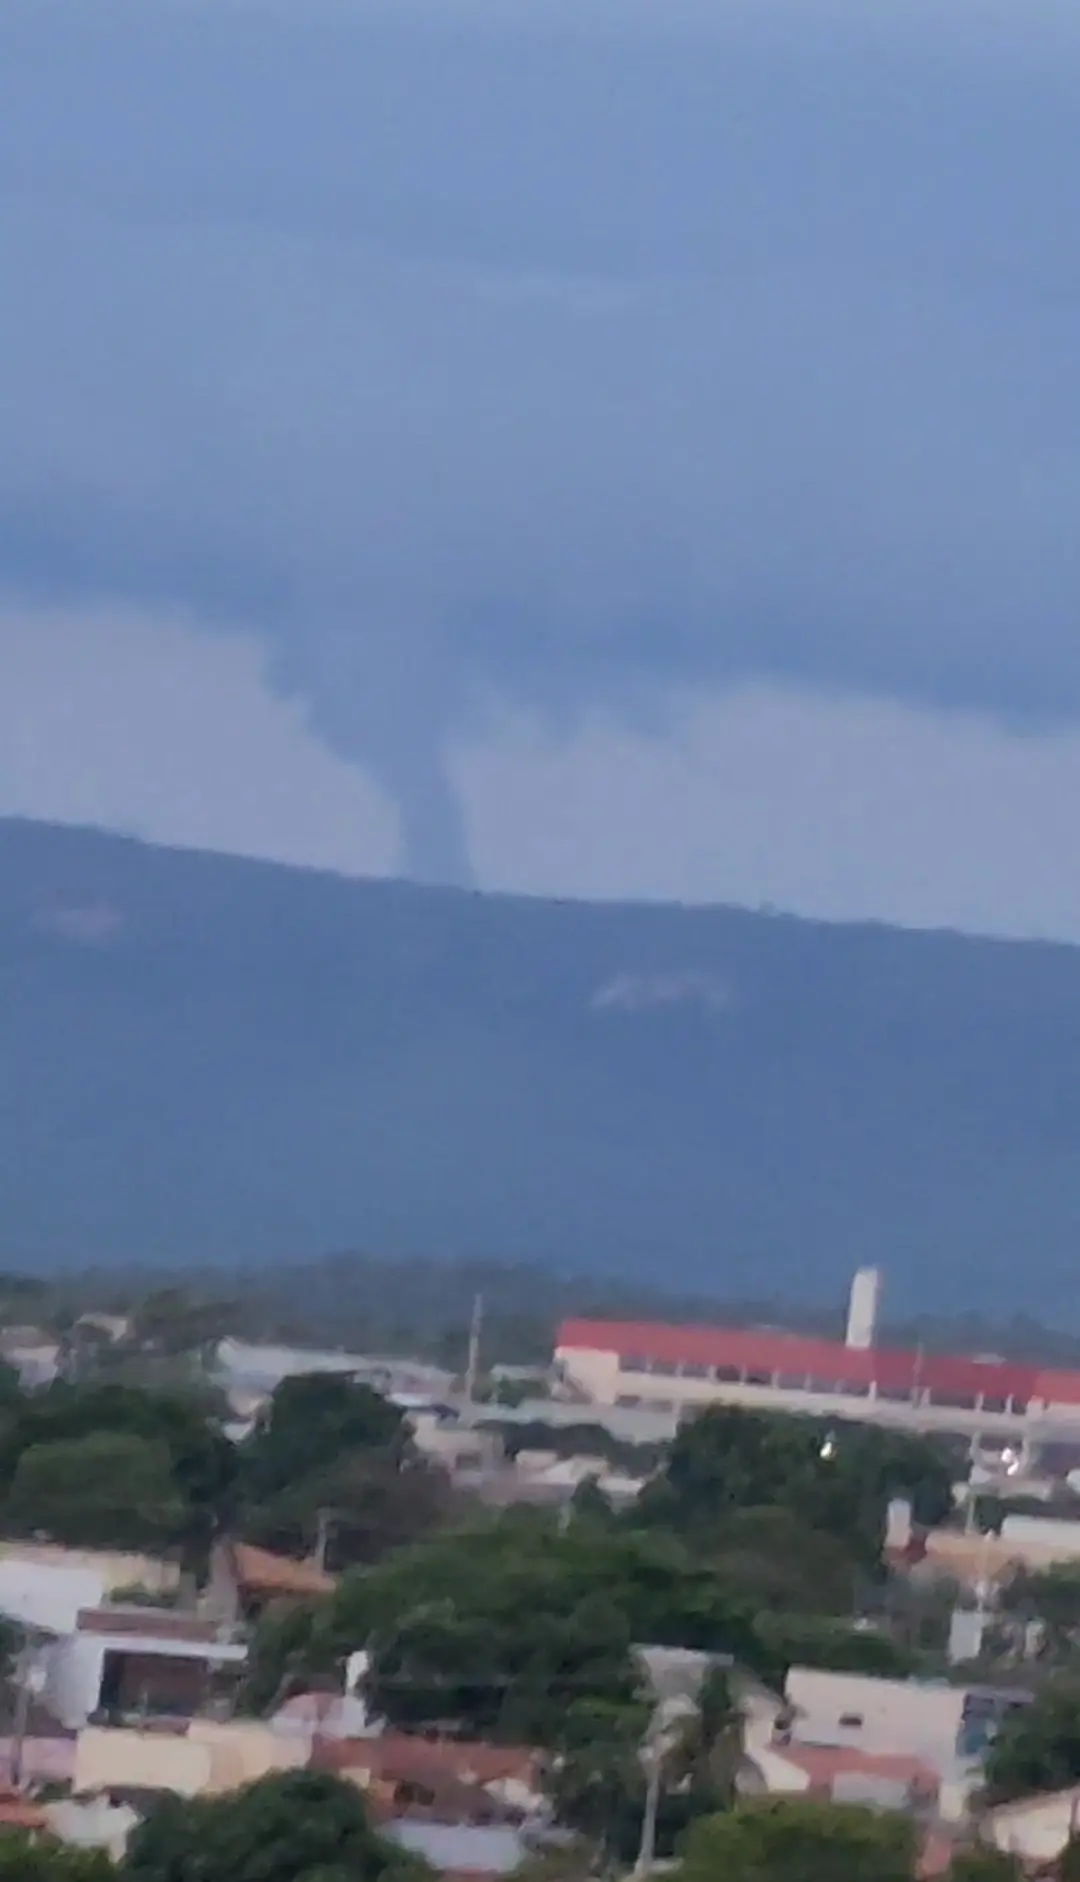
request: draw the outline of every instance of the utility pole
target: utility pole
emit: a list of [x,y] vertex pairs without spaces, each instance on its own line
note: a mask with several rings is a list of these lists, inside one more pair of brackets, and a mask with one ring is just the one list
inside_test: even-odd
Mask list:
[[464,1385],[466,1399],[470,1402],[474,1401],[479,1371],[480,1344],[483,1320],[483,1298],[481,1294],[477,1294],[474,1301],[470,1332],[467,1363]]
[[322,1572],[326,1571],[328,1551],[333,1519],[335,1513],[332,1509],[322,1508],[317,1513],[317,1531],[314,1555],[315,1566]]
[[639,1848],[631,1876],[631,1882],[648,1882],[654,1863],[663,1760],[664,1752],[659,1742],[643,1747],[641,1756],[646,1768],[647,1782]]
[[9,1780],[14,1791],[21,1790],[26,1737],[28,1732],[31,1703],[40,1681],[34,1678],[37,1673],[35,1636],[26,1628],[13,1670],[17,1686],[11,1737]]

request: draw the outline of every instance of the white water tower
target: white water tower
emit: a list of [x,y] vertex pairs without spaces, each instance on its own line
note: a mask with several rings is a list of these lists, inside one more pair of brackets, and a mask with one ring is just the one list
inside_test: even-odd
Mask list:
[[845,1342],[848,1347],[866,1350],[875,1346],[883,1279],[881,1271],[875,1268],[861,1268],[854,1276],[850,1292]]

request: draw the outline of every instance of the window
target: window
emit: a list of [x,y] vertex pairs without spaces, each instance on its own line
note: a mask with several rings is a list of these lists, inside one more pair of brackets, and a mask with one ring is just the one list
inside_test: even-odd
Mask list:
[[927,1400],[930,1405],[944,1408],[970,1410],[975,1410],[975,1398],[973,1394],[942,1391],[934,1389],[926,1394]]
[[862,1729],[864,1722],[864,1715],[850,1712],[840,1715],[838,1723],[841,1729]]
[[782,1374],[777,1375],[776,1382],[779,1389],[801,1391],[806,1389],[807,1381],[805,1374]]
[[640,1396],[631,1394],[619,1394],[616,1399],[616,1405],[621,1408],[628,1409],[636,1409],[640,1408],[642,1402]]
[[709,1380],[712,1376],[712,1368],[706,1365],[695,1362],[684,1362],[681,1368],[681,1376],[686,1379]]
[[839,1383],[836,1388],[837,1392],[842,1395],[854,1397],[868,1397],[870,1390],[868,1383],[848,1381]]
[[758,1369],[746,1371],[745,1380],[747,1385],[767,1387],[773,1384],[773,1376],[771,1372]]
[[715,1377],[717,1382],[726,1383],[741,1383],[742,1375],[741,1368],[729,1365],[716,1366]]
[[649,1371],[649,1360],[644,1356],[620,1354],[618,1364],[619,1372],[635,1372],[640,1373]]
[[1011,1409],[1014,1414],[1019,1415],[1026,1415],[1028,1408],[1028,1403],[1026,1399],[1013,1396],[1011,1403]]
[[669,1377],[676,1377],[678,1369],[675,1362],[664,1360],[653,1360],[651,1364],[651,1371],[654,1376]]
[[664,1398],[660,1399],[651,1399],[647,1401],[648,1409],[652,1410],[659,1413],[669,1413],[675,1411],[674,1402],[669,1399]]
[[1007,1409],[1007,1400],[1003,1397],[995,1395],[983,1394],[981,1401],[981,1408],[989,1412],[1004,1413]]

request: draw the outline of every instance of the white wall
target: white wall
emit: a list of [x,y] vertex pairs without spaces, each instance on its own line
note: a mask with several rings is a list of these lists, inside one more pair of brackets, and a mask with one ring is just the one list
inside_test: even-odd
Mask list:
[[43,1667],[45,1679],[42,1697],[48,1709],[67,1730],[79,1731],[99,1707],[107,1640],[104,1636],[74,1633],[42,1650],[40,1663]]
[[1027,1414],[974,1410],[856,1395],[810,1392],[792,1388],[619,1371],[618,1355],[597,1349],[557,1348],[555,1356],[567,1380],[597,1406],[613,1406],[623,1396],[632,1396],[645,1409],[660,1402],[691,1411],[712,1403],[726,1403],[766,1411],[796,1412],[813,1416],[879,1424],[889,1428],[994,1435],[1021,1442],[1026,1435],[1035,1442],[1080,1435],[1080,1407],[1053,1407],[1044,1420],[1038,1401],[1032,1401]]
[[[796,1714],[791,1734],[793,1743],[847,1745],[872,1754],[898,1754],[922,1758],[940,1768],[954,1763],[966,1696],[964,1690],[914,1681],[892,1680],[794,1667],[789,1672],[784,1691]],[[841,1724],[844,1719],[859,1720],[858,1724]]]
[[12,1556],[0,1560],[0,1613],[24,1624],[60,1635],[74,1631],[80,1609],[100,1606],[104,1597],[106,1584],[101,1572],[93,1568],[64,1566]]

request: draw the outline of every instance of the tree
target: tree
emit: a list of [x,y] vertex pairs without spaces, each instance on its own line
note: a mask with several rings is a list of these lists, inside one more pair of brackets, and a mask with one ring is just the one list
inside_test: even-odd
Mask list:
[[802,1613],[766,1613],[759,1618],[759,1630],[763,1639],[785,1665],[795,1664],[841,1672],[861,1673],[886,1678],[909,1678],[919,1670],[918,1656],[911,1650],[875,1628]]
[[[595,1647],[593,1673],[607,1665],[597,1691],[608,1692],[612,1655],[621,1662],[630,1643],[688,1647],[731,1656],[768,1678],[782,1678],[785,1663],[760,1631],[750,1598],[734,1595],[707,1562],[697,1559],[677,1537],[586,1522],[563,1524],[548,1512],[519,1508],[432,1535],[422,1545],[399,1550],[368,1572],[346,1574],[334,1596],[309,1617],[302,1640],[272,1616],[256,1633],[252,1681],[262,1696],[277,1689],[283,1677],[324,1675],[359,1648],[375,1647],[374,1679],[393,1716],[446,1715],[445,1696],[450,1679],[474,1675],[487,1696],[469,1715],[493,1715],[492,1685],[523,1694],[529,1665],[532,1682],[563,1651],[573,1655],[580,1678]],[[501,1708],[501,1731],[510,1732],[508,1718]]]
[[1070,1681],[1057,1681],[1038,1694],[1030,1704],[1017,1707],[1007,1718],[988,1752],[985,1768],[985,1793],[988,1801],[995,1804],[1033,1792],[1066,1789],[1080,1780],[1080,1686]]
[[1067,1661],[1075,1652],[1080,1634],[1080,1567],[1071,1563],[1058,1563],[1037,1572],[1018,1567],[1001,1591],[1001,1608],[1022,1624],[1038,1622],[1042,1632],[1040,1657],[1058,1662]]
[[273,1774],[227,1796],[189,1800],[164,1796],[131,1835],[124,1867],[124,1882],[293,1882],[313,1874],[346,1875],[353,1882],[381,1882],[401,1873],[401,1853],[382,1841],[369,1824],[363,1800],[357,1788],[326,1773],[298,1770]]
[[762,1413],[717,1404],[680,1427],[661,1474],[648,1485],[639,1500],[636,1520],[658,1522],[699,1538],[722,1539],[726,1525],[740,1511],[781,1508],[801,1526],[839,1541],[854,1564],[874,1570],[879,1562],[888,1502],[899,1493],[911,1496],[919,1521],[938,1522],[952,1507],[952,1474],[946,1456],[927,1440],[851,1423],[826,1423],[816,1418]]
[[1025,1872],[1022,1862],[1015,1854],[1004,1852],[990,1844],[977,1843],[957,1851],[949,1866],[947,1882],[1024,1882]]
[[61,1542],[92,1547],[163,1548],[183,1537],[189,1510],[176,1486],[167,1449],[133,1434],[93,1432],[83,1438],[33,1445],[22,1453],[3,1507],[4,1521],[18,1534],[44,1533]]
[[400,1453],[407,1440],[407,1428],[400,1410],[373,1389],[338,1374],[317,1373],[286,1378],[274,1392],[267,1415],[244,1449],[244,1468],[249,1497],[264,1502],[302,1483],[309,1475],[323,1473],[329,1464],[344,1454],[365,1451]]
[[728,1812],[699,1820],[689,1829],[680,1882],[912,1882],[916,1862],[915,1829],[907,1817],[874,1813],[866,1809],[817,1801],[761,1799],[741,1802]]
[[119,1873],[106,1853],[66,1847],[49,1839],[32,1838],[22,1831],[0,1831],[0,1882],[118,1882]]
[[236,1450],[219,1428],[186,1395],[151,1392],[116,1383],[75,1386],[59,1383],[32,1397],[10,1427],[0,1427],[0,1496],[11,1488],[24,1453],[36,1447],[83,1440],[94,1434],[136,1437],[166,1449],[175,1490],[186,1506],[185,1535],[191,1547],[207,1542],[216,1522],[230,1511],[238,1469]]
[[276,1495],[246,1510],[242,1520],[243,1535],[249,1540],[288,1554],[304,1555],[314,1548],[322,1520],[329,1524],[328,1565],[333,1571],[378,1562],[392,1551],[422,1539],[461,1511],[466,1500],[454,1491],[446,1472],[396,1448],[349,1450],[330,1461],[324,1469],[306,1475]]
[[513,1743],[550,1744],[559,1742],[568,1708],[587,1697],[613,1708],[632,1705],[640,1677],[630,1657],[630,1638],[623,1618],[599,1597],[591,1596],[564,1613],[536,1605],[507,1606],[486,1614],[448,1597],[405,1610],[396,1622],[372,1636],[365,1693],[372,1710],[403,1730],[438,1726],[474,1737]]

